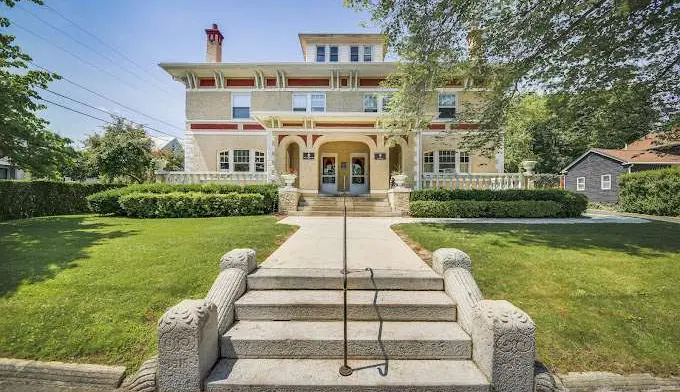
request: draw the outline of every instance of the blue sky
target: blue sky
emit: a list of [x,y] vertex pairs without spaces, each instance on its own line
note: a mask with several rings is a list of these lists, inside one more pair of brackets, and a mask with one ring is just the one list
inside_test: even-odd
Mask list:
[[[225,36],[223,51],[223,62],[302,61],[302,55],[297,36],[300,32],[310,33],[377,32],[375,28],[363,28],[360,23],[369,19],[368,15],[344,7],[341,0],[251,0],[247,1],[203,0],[44,0],[46,4],[116,49],[139,65],[141,69],[49,9],[24,1],[12,9],[2,11],[14,24],[7,30],[17,37],[16,42],[33,58],[34,62],[94,91],[145,114],[174,125],[177,129],[130,111],[63,80],[50,84],[50,90],[181,137],[184,127],[184,86],[174,81],[156,65],[161,62],[202,62],[205,56],[205,28],[216,22]],[[61,135],[80,142],[87,134],[101,131],[102,122],[49,104],[42,116],[51,122],[50,127]],[[42,97],[107,120],[108,115],[44,91]],[[75,42],[66,34],[95,49],[103,56]],[[55,46],[59,46],[79,57],[75,58]],[[62,30],[57,31],[31,14]]]

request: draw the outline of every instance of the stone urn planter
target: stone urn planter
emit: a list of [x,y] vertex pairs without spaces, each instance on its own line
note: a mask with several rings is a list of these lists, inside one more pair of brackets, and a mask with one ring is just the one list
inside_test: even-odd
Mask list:
[[296,174],[284,174],[280,177],[284,180],[286,187],[292,188],[297,176]]
[[536,167],[537,161],[531,160],[521,161],[522,168],[525,170],[525,174],[529,175],[533,175],[534,173],[534,168]]
[[394,174],[392,177],[394,180],[396,186],[399,187],[403,187],[407,178],[407,175],[403,174]]

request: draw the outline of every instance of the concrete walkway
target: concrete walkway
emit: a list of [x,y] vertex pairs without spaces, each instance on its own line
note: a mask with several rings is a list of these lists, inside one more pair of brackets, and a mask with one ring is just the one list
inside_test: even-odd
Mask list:
[[[403,218],[398,217],[390,218],[348,217],[347,241],[348,261],[348,269],[362,269],[368,267],[378,270],[431,270],[420,257],[391,230],[392,225],[400,223],[416,223],[420,222],[443,223],[529,224],[624,223],[647,223],[645,219],[611,216],[594,216],[590,218],[568,219],[509,219]],[[266,259],[260,268],[342,269],[342,217],[309,217],[293,216],[284,219],[278,223],[301,226],[299,230]]]

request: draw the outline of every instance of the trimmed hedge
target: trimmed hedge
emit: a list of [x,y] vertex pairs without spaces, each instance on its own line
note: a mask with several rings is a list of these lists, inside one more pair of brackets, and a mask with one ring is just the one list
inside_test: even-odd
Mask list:
[[539,218],[558,217],[562,210],[561,205],[554,201],[487,201],[465,200],[451,200],[447,201],[416,201],[411,203],[410,208],[411,215],[415,217],[460,218]]
[[144,193],[134,192],[120,197],[119,201],[121,206],[128,216],[143,218],[171,218],[232,216],[247,215],[260,215],[266,213],[265,196],[258,194],[250,194],[233,192],[225,194],[189,192],[155,193]]
[[623,211],[644,214],[667,216],[680,216],[680,168],[665,169],[645,171],[621,175],[619,179],[619,205]]
[[151,193],[155,194],[178,193],[185,193],[190,192],[210,194],[227,194],[231,193],[254,194],[262,195],[264,199],[264,203],[265,213],[273,213],[277,211],[278,197],[278,192],[276,184],[258,185],[247,185],[243,186],[231,184],[138,184],[123,188],[111,190],[92,195],[88,199],[91,210],[100,214],[110,214],[125,215],[126,213],[119,203],[119,199],[123,196],[132,193]]
[[586,196],[565,190],[555,189],[522,189],[500,190],[472,190],[458,189],[454,190],[440,189],[425,189],[412,192],[411,197],[411,202],[424,201],[459,201],[463,200],[484,201],[501,201],[505,202],[514,201],[550,201],[555,202],[560,205],[560,211],[554,217],[579,217],[586,210],[588,201]]
[[0,220],[56,215],[83,213],[89,212],[86,196],[109,189],[122,186],[115,184],[85,183],[50,181],[42,180],[28,181],[0,180]]

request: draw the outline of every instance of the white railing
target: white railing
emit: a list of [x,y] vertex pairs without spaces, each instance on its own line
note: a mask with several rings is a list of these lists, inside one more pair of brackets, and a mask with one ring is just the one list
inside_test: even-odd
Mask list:
[[432,188],[455,189],[490,189],[494,190],[517,189],[521,189],[525,187],[523,175],[519,173],[481,173],[467,174],[445,173],[443,174],[424,174],[422,178],[422,183],[421,188],[425,189]]
[[156,177],[157,181],[165,183],[182,184],[220,183],[231,183],[244,185],[253,184],[262,184],[267,183],[268,177],[266,173],[238,173],[211,171],[194,171],[190,172],[170,171],[156,171]]

